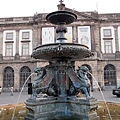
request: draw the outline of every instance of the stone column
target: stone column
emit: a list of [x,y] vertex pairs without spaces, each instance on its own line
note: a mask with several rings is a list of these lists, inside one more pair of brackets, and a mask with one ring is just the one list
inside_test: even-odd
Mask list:
[[91,70],[92,68],[92,78],[93,90],[98,88],[98,83],[97,85],[98,81],[98,72],[97,61],[91,61],[90,64],[90,66],[92,66]]
[[73,37],[73,41],[74,43],[78,43],[78,35],[77,26],[73,26],[72,29]]
[[0,76],[0,86],[3,87],[3,74],[1,69]]
[[3,49],[3,32],[0,28],[0,54],[4,54],[3,53],[2,51],[3,51],[2,47]]
[[16,72],[14,74],[14,91],[18,92],[20,87],[20,81],[19,74],[20,73]]
[[93,52],[94,51],[100,52],[100,48],[101,50],[100,45],[100,39],[99,32],[100,34],[98,25],[93,25],[95,26],[91,26],[91,34],[92,32],[91,37],[91,41],[92,43],[91,42],[92,45],[91,47]]
[[40,45],[42,45],[42,27],[39,27],[39,37]]
[[54,27],[54,42],[56,42],[57,36],[56,31],[56,27]]
[[[0,29],[0,61],[4,60],[3,59],[3,31],[4,30]],[[0,85],[2,88],[3,84],[3,66],[1,66],[0,69]]]
[[3,59],[3,32],[0,28],[0,46],[1,44],[0,49],[0,61],[4,60]]
[[41,43],[40,39],[41,41],[40,36],[40,27],[38,25],[34,25],[33,27],[33,31],[32,36],[33,34],[32,41],[33,45],[32,48],[34,48],[40,45]]
[[20,85],[20,76],[19,72],[20,68],[19,70],[19,66],[20,65],[16,64],[14,70],[14,91],[19,91]]
[[114,26],[115,39],[115,43],[116,47],[115,45],[116,51],[119,51],[119,47],[118,34],[118,26]]
[[120,70],[119,61],[116,61],[116,67],[117,65],[116,70],[116,86],[117,88],[120,87]]
[[19,43],[19,30],[16,30],[16,53],[19,53],[19,46],[20,48]]
[[41,27],[37,26],[37,36],[36,36],[38,43],[38,45],[41,45]]

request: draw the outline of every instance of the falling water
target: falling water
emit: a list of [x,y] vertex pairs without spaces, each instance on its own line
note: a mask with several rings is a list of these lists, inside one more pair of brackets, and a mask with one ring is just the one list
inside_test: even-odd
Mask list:
[[[29,75],[28,77],[24,83],[21,90],[17,100],[17,104],[18,103],[22,92],[27,82],[32,75],[36,73],[31,73],[30,77]],[[14,120],[15,111],[16,109],[16,105],[13,112],[12,119],[10,120]]]
[[112,118],[108,107],[104,96],[102,91],[97,81],[93,75],[89,72],[88,72],[94,79],[100,91],[102,96],[105,103],[106,109],[107,107],[108,114],[110,118],[110,120],[112,120]]

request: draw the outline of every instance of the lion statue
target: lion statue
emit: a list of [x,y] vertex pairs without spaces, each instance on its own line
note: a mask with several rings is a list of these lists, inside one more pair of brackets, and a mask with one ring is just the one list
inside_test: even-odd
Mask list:
[[90,81],[87,77],[87,72],[90,70],[85,66],[80,66],[82,67],[78,67],[77,73],[79,81],[80,81],[80,90],[85,94],[87,99],[90,99],[91,98],[90,93],[90,88],[91,86]]
[[41,88],[44,78],[45,74],[46,76],[46,71],[44,67],[38,67],[34,69],[34,73],[36,73],[37,74],[33,83],[32,84],[32,94],[31,98],[34,99],[36,99],[37,95],[41,92]]

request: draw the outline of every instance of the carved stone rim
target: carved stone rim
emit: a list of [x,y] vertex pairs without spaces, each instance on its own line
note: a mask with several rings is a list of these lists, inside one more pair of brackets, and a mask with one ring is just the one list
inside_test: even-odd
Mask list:
[[62,60],[66,59],[71,60],[80,60],[80,59],[92,56],[92,54],[88,48],[87,46],[79,44],[67,43],[54,43],[52,44],[47,44],[40,46],[36,47],[33,51],[32,55],[31,56],[36,59],[42,59],[50,61],[51,60],[62,59]]

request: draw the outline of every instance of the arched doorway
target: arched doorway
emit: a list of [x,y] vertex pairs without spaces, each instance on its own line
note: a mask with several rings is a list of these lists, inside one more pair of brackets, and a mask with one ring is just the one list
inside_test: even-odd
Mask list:
[[116,71],[115,66],[111,65],[113,64],[109,64],[105,66],[104,71],[104,85],[107,86],[116,86]]
[[7,67],[4,69],[3,78],[3,87],[4,91],[8,91],[10,87],[14,87],[14,71],[12,67]]
[[[93,84],[92,77],[88,72],[87,76],[90,81],[91,85],[91,91],[93,91]],[[86,64],[81,65],[84,66],[86,66],[89,70],[89,71],[92,75],[92,70],[90,66]]]
[[[27,91],[28,83],[32,82],[31,81],[31,76],[29,79],[27,78],[31,75],[31,71],[29,67],[25,66],[21,68],[20,73],[20,91],[21,89],[22,88],[24,84],[27,79],[28,79],[27,83],[26,83],[25,87]],[[25,89],[24,88],[24,90],[25,90]]]

